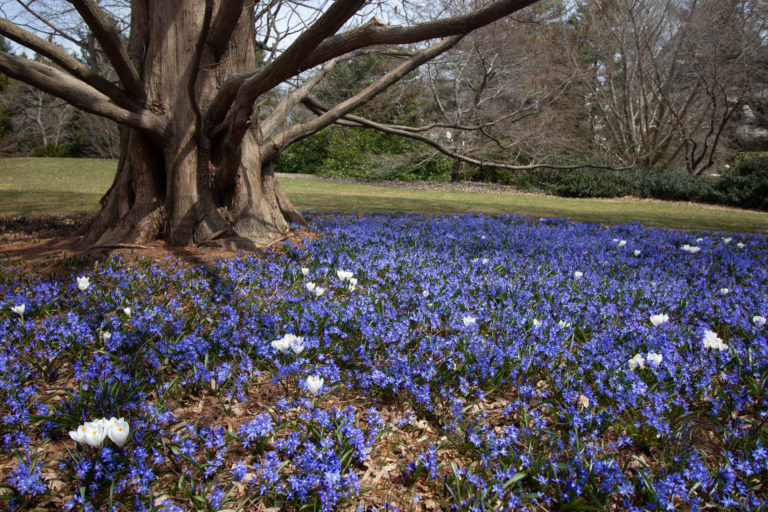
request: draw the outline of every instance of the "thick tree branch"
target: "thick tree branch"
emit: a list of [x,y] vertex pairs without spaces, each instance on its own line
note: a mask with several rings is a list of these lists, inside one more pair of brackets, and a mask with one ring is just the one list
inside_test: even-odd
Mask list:
[[[358,116],[347,114],[335,122],[339,125],[354,128],[371,128],[392,135],[400,136],[420,141],[434,148],[441,153],[454,159],[474,165],[512,171],[521,171],[542,169],[571,170],[585,168],[620,171],[630,169],[633,165],[619,167],[590,164],[567,166],[562,166],[550,164],[534,164],[519,166],[496,161],[479,159],[464,155],[446,147],[430,137],[410,131],[410,127],[377,123]],[[320,117],[329,111],[314,99],[308,98],[303,103]]]
[[454,35],[465,34],[495,21],[534,3],[538,0],[497,0],[493,3],[464,15],[441,19],[408,27],[388,26],[382,23],[368,23],[359,27],[326,39],[303,60],[300,72],[350,51],[367,46],[382,44],[406,44]]
[[213,21],[208,39],[208,43],[216,60],[219,60],[225,51],[234,31],[243,9],[245,0],[223,0]]
[[358,108],[399,81],[421,65],[455,46],[464,36],[458,35],[446,39],[426,49],[419,52],[412,58],[401,64],[378,80],[350,98],[340,103],[315,119],[308,122],[291,127],[266,142],[262,155],[262,162],[266,163],[271,161],[287,146],[318,131]]
[[128,110],[117,105],[108,97],[87,84],[62,71],[45,64],[14,56],[4,52],[0,52],[0,71],[12,77],[59,98],[82,110],[143,131],[156,140],[161,138],[164,128],[163,120],[149,111],[142,109]]
[[75,77],[90,85],[107,96],[120,106],[131,110],[138,108],[138,104],[121,89],[83,64],[59,47],[27,31],[4,19],[0,19],[0,34],[26,47],[47,58]]
[[144,98],[145,94],[140,76],[129,56],[126,48],[122,43],[116,29],[93,0],[70,0],[101,45],[126,90],[135,97]]

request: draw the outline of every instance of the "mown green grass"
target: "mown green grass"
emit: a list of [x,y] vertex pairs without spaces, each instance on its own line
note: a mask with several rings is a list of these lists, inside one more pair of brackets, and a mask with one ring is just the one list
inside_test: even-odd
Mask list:
[[[353,213],[374,212],[414,212],[442,214],[473,212],[521,214],[536,216],[565,217],[578,220],[612,223],[639,221],[650,226],[690,229],[707,229],[729,231],[768,231],[768,213],[689,203],[620,199],[575,199],[533,195],[512,195],[491,193],[441,192],[394,188],[381,185],[337,182],[303,177],[281,178],[281,185],[289,197],[299,209],[319,212],[334,211]],[[111,184],[117,162],[108,160],[33,158],[0,159],[0,216],[69,214],[82,211],[96,211],[101,197]]]

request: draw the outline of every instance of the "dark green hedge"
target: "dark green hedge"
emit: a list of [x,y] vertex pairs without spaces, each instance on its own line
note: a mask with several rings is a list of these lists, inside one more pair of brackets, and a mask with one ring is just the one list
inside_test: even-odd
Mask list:
[[660,173],[643,169],[634,169],[630,171],[609,171],[588,168],[568,171],[548,170],[495,177],[502,182],[559,196],[583,198],[588,197],[606,198],[628,196],[666,200],[704,202],[753,209],[768,210],[768,157],[743,158],[729,169],[722,170],[719,178],[695,176],[681,172],[668,172]]

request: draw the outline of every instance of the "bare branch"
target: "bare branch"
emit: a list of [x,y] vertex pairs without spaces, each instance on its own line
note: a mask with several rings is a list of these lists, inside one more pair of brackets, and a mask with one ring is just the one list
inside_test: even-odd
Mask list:
[[108,97],[87,84],[66,73],[45,64],[14,56],[4,52],[0,52],[0,71],[13,78],[20,80],[61,99],[80,109],[90,113],[111,119],[119,123],[144,131],[152,137],[159,140],[163,131],[164,123],[158,116],[144,109],[128,110],[117,105]]
[[129,56],[126,47],[122,44],[117,30],[93,0],[70,0],[96,37],[108,58],[114,67],[117,74],[127,91],[134,96],[141,98],[145,96],[143,85],[139,74]]
[[305,123],[293,126],[265,142],[265,147],[262,157],[262,162],[269,162],[273,159],[286,147],[292,143],[320,130],[356,109],[387,89],[426,62],[455,46],[464,36],[459,35],[447,38],[432,46],[419,52],[409,60],[401,64],[378,80],[350,98],[340,103],[315,119]]
[[59,47],[31,33],[4,19],[0,19],[0,34],[24,46],[49,59],[69,73],[98,90],[109,97],[117,104],[129,109],[137,108],[138,104],[121,89],[83,64]]
[[533,4],[537,0],[498,0],[469,14],[436,20],[407,27],[388,26],[382,23],[368,23],[359,27],[326,39],[302,62],[301,71],[306,70],[333,58],[361,47],[382,44],[406,44],[454,35],[465,34]]

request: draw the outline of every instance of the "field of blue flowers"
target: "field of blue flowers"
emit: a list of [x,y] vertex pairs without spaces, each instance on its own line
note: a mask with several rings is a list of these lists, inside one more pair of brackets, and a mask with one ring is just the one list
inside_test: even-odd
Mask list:
[[0,262],[0,503],[12,510],[430,510],[664,510],[768,509],[768,241],[765,235],[680,232],[631,225],[607,226],[513,216],[362,215],[312,218],[314,236],[261,254],[214,261],[100,259],[71,274],[52,277]]

